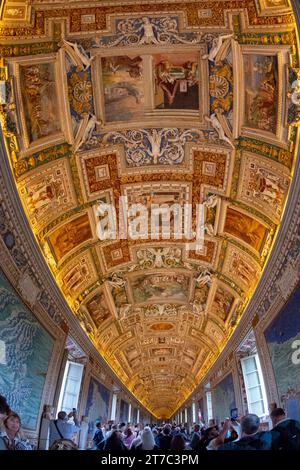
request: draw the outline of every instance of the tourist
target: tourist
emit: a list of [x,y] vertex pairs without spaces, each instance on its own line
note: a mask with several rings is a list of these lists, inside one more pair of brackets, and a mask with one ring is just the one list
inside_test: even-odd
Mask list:
[[271,412],[270,416],[272,420],[273,429],[271,430],[272,442],[272,450],[300,450],[300,422],[293,419],[288,419],[285,414],[284,410],[281,408],[276,408]]
[[[79,420],[78,422],[76,411],[74,408],[73,411],[68,414],[64,411],[60,411],[57,416],[59,417],[55,420],[50,420],[50,424],[49,447],[51,448],[55,441],[61,439],[67,439],[72,440],[74,433],[80,430]],[[69,422],[69,418],[73,418],[74,422]]]
[[33,450],[33,446],[27,440],[22,437],[21,426],[21,420],[18,414],[14,413],[15,412],[10,412],[3,421],[3,430],[0,434],[0,450]]

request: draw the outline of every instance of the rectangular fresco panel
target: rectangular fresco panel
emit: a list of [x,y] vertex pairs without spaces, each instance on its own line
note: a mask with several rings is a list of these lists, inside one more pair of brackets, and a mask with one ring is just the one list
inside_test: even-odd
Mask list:
[[195,110],[199,110],[199,77],[198,54],[196,53],[172,54],[158,54],[153,56],[153,62],[155,81],[154,100],[156,109],[174,109]]
[[215,294],[212,306],[212,312],[224,321],[226,321],[227,318],[230,312],[235,298],[234,297],[230,292],[222,287],[218,286],[218,287]]
[[102,384],[92,377],[89,384],[88,394],[85,415],[89,417],[89,422],[90,430],[93,430],[97,421],[106,422],[109,418],[110,391]]
[[60,124],[58,100],[57,96],[55,80],[55,67],[54,63],[41,63],[43,64],[25,65],[20,65],[20,84],[25,117],[26,127],[30,143],[37,140],[60,132],[61,127]]
[[5,396],[11,408],[21,416],[23,427],[32,430],[36,428],[46,376],[54,345],[54,340],[36,319],[17,295],[0,270],[0,392]]
[[52,163],[43,165],[43,172],[32,172],[20,181],[19,186],[19,190],[21,194],[32,225],[34,228],[49,224],[54,219],[55,219],[76,205],[76,198],[74,189],[71,178],[68,160],[65,157]]
[[262,248],[267,234],[267,230],[265,226],[255,219],[244,214],[231,208],[228,208],[224,227],[224,232],[228,233],[240,239],[251,246],[253,248],[258,251]]
[[297,355],[297,341],[300,342],[300,315],[299,311],[300,301],[300,286],[298,286],[294,293],[279,314],[267,328],[264,333],[268,348],[271,361],[273,368],[281,406],[285,409],[288,417],[295,419],[300,420],[300,376],[299,353]]
[[144,103],[143,65],[141,56],[117,56],[115,57],[106,57],[101,59],[102,69],[102,77],[104,92],[105,118],[107,122],[118,121],[126,121],[139,119],[143,115]]
[[91,317],[97,328],[101,326],[105,320],[111,317],[111,314],[109,309],[107,303],[103,290],[96,292],[91,299],[87,301],[85,305]]
[[238,198],[247,204],[255,207],[266,214],[277,222],[279,222],[288,190],[289,186],[289,170],[285,168],[281,165],[268,158],[251,154],[245,152],[242,157],[241,171],[239,177]]
[[132,279],[131,286],[134,302],[140,303],[144,302],[161,301],[169,300],[168,301],[188,302],[189,297],[190,277],[184,274],[175,272],[170,272],[166,273],[160,273],[140,275]]
[[263,130],[275,134],[277,125],[278,91],[278,62],[276,56],[272,56],[249,54],[243,55],[244,69],[245,91],[245,106],[244,125],[250,128]]
[[57,261],[61,260],[62,258],[79,245],[83,243],[92,238],[92,233],[90,225],[89,218],[87,212],[60,227],[52,233],[49,237],[49,242]]
[[213,411],[213,415],[217,422],[219,423],[225,419],[225,418],[230,417],[230,410],[236,407],[236,404],[234,388],[233,377],[230,372],[223,380],[218,383],[213,391],[212,397]]

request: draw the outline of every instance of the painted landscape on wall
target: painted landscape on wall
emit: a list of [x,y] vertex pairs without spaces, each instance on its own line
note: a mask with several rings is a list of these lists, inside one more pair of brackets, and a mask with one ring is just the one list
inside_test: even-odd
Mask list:
[[109,418],[110,391],[102,384],[92,377],[90,381],[88,392],[87,402],[85,415],[89,417],[89,426],[91,431],[93,430],[97,421],[106,422]]
[[281,405],[286,411],[288,417],[300,420],[300,364],[296,363],[297,355],[296,341],[300,341],[300,314],[299,310],[300,300],[300,286],[298,286],[294,293],[278,315],[265,331],[264,335],[266,340],[273,368]]
[[234,388],[233,377],[230,372],[224,379],[217,384],[213,391],[212,397],[213,401],[213,415],[217,423],[223,422],[225,418],[230,417],[230,410],[236,407],[236,404]]
[[0,393],[6,397],[11,408],[22,417],[22,426],[27,429],[33,430],[37,428],[41,402],[45,381],[54,344],[54,340],[36,319],[26,306],[22,302],[0,270]]

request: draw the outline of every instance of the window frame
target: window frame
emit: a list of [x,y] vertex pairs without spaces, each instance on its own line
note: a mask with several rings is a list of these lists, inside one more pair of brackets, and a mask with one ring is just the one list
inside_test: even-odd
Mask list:
[[[256,353],[246,357],[241,358],[241,363],[246,393],[247,400],[247,404],[249,413],[253,413],[252,408],[252,404],[260,402],[264,403],[263,404],[263,413],[257,416],[261,418],[268,415],[268,404],[265,386],[264,379],[261,367],[259,355]],[[253,401],[250,400],[250,394],[249,390],[254,387],[249,387],[248,383],[247,376],[246,368],[245,363],[254,357],[256,366],[256,370],[250,373],[257,372],[259,380],[259,384],[255,385],[256,387],[260,387],[262,397],[261,400]]]

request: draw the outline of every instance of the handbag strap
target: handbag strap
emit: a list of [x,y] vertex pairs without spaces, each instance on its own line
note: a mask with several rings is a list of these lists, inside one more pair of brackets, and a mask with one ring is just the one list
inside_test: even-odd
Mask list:
[[65,439],[64,438],[58,427],[57,422],[57,420],[54,420],[54,424],[59,435],[61,439]]

